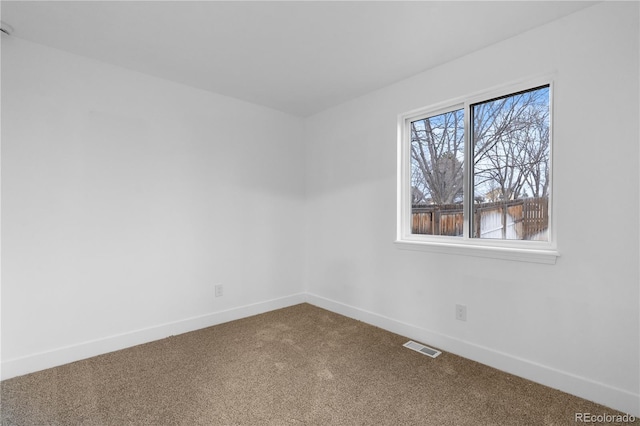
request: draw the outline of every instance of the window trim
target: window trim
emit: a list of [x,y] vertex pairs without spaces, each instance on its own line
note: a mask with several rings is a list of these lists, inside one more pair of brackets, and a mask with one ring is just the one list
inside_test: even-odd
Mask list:
[[[557,258],[560,254],[557,250],[554,221],[555,213],[553,198],[555,193],[553,175],[554,162],[553,147],[553,123],[554,81],[552,74],[538,77],[530,78],[499,86],[467,96],[461,97],[403,113],[398,116],[397,143],[397,233],[395,243],[398,248],[403,249],[482,257],[539,263],[555,264]],[[549,140],[549,174],[550,184],[548,241],[529,241],[471,238],[469,232],[471,209],[470,171],[471,163],[468,159],[472,158],[469,127],[471,105],[481,102],[547,85],[549,86],[549,117],[550,123]],[[464,232],[462,237],[419,235],[411,234],[411,188],[410,125],[412,121],[453,111],[460,108],[464,109],[465,138],[464,143],[465,156],[463,189],[464,197]]]

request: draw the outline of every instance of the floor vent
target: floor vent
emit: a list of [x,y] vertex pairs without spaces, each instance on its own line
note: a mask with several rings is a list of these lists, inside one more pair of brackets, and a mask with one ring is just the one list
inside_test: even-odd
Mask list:
[[407,342],[403,346],[431,357],[435,358],[442,353],[441,352],[437,350],[415,342],[411,341]]

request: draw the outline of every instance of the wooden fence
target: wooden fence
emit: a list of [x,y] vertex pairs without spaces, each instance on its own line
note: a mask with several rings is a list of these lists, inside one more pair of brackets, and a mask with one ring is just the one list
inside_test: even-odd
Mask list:
[[462,204],[450,204],[446,205],[412,205],[412,233],[415,234],[441,235],[456,236],[463,234],[463,226],[464,220]]
[[[514,200],[474,204],[474,223],[472,235],[477,238],[493,238],[525,240],[543,238],[548,226],[548,197],[528,198]],[[451,204],[447,205],[412,205],[412,234],[459,236],[463,234],[464,217],[462,204]]]

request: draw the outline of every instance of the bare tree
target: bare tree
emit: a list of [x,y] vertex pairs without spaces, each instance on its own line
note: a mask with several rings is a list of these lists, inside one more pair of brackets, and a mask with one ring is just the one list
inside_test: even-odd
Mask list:
[[412,187],[416,188],[423,196],[423,201],[438,204],[448,204],[461,201],[463,186],[464,127],[462,110],[458,110],[416,121],[411,123]]
[[548,89],[544,88],[521,93],[500,99],[473,105],[474,180],[474,192],[481,194],[497,188],[500,192],[500,198],[506,200],[516,199],[530,193],[534,196],[546,196],[548,191],[549,126]]
[[[549,118],[548,87],[544,87],[472,105],[472,136],[473,164],[471,170],[473,177],[474,200],[491,199],[511,200],[527,196],[543,197],[548,195],[549,151]],[[411,122],[411,170],[412,200],[414,204],[448,204],[462,202],[464,175],[464,110],[457,110]]]
[[529,188],[531,188],[533,197],[544,197],[549,196],[549,119],[547,109],[546,115],[543,111],[534,123],[531,129],[530,139],[524,148],[526,151],[528,161],[526,179]]

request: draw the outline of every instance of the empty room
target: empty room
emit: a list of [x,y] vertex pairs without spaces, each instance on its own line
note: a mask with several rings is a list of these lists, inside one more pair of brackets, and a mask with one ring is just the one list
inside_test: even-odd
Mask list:
[[325,1],[1,1],[1,153],[0,422],[4,425],[354,425],[498,425],[640,424],[640,4],[635,1]]

